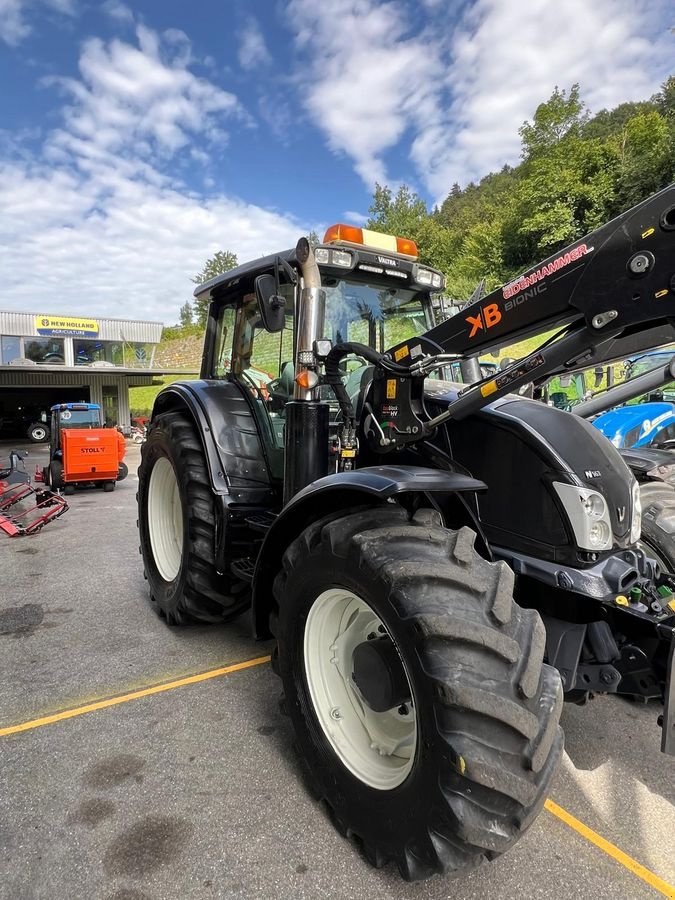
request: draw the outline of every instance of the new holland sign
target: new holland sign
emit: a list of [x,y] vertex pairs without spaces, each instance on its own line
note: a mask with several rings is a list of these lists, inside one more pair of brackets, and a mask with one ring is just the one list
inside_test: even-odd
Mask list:
[[46,315],[35,315],[35,327],[38,334],[48,336],[64,336],[97,337],[99,332],[99,325],[97,320],[87,318],[50,316]]

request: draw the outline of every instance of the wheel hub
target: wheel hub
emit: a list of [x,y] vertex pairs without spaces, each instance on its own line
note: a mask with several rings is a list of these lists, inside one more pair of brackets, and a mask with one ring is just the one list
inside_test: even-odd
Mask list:
[[408,675],[395,644],[381,619],[365,601],[350,591],[336,587],[323,592],[312,604],[305,624],[304,651],[305,679],[316,719],[326,739],[345,767],[365,784],[380,790],[391,790],[403,782],[412,769],[417,743],[417,720]]
[[353,653],[353,679],[362,697],[371,709],[376,712],[383,712],[410,702],[410,690],[404,668],[394,644],[387,634],[357,645]]

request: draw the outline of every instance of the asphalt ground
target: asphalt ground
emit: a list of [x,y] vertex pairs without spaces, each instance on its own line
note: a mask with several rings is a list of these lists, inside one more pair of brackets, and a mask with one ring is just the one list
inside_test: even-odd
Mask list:
[[[339,836],[304,787],[292,747],[290,727],[278,710],[279,683],[264,660],[272,646],[251,641],[247,616],[226,627],[168,628],[150,608],[137,545],[135,497],[139,447],[129,444],[127,459],[131,475],[110,494],[88,489],[68,498],[71,510],[37,536],[11,539],[0,533],[0,897],[15,900],[74,898],[110,900],[253,897],[306,898],[576,898],[675,897],[675,761],[659,753],[658,707],[601,696],[584,707],[565,707],[566,753],[545,810],[513,851],[461,880],[437,879],[413,885],[402,882],[394,869],[372,870],[352,845]],[[44,448],[30,447],[29,468],[45,459]],[[243,669],[235,665],[250,659],[256,663]]]

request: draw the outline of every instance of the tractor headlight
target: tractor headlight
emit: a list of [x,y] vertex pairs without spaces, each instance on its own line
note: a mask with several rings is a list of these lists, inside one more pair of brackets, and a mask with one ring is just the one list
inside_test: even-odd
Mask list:
[[642,516],[641,497],[638,483],[634,480],[632,490],[632,509],[631,532],[630,537],[631,543],[635,543],[640,539],[641,531],[641,520]]
[[553,486],[561,501],[566,512],[579,548],[596,552],[612,548],[612,531],[607,504],[602,494],[595,490],[564,483],[554,482]]
[[445,277],[439,272],[416,264],[413,266],[412,277],[417,284],[428,287],[435,291],[444,289],[445,283]]
[[320,265],[328,265],[346,268],[351,268],[353,264],[353,257],[351,252],[346,250],[340,250],[323,247],[317,247],[314,252],[316,262]]

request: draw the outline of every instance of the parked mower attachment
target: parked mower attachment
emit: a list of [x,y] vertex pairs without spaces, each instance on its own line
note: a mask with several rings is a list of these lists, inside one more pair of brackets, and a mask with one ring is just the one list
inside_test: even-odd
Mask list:
[[68,504],[60,495],[47,490],[37,490],[31,486],[27,479],[22,481],[0,481],[0,529],[11,537],[16,537],[27,534],[37,534],[44,526],[63,515],[68,509]]

